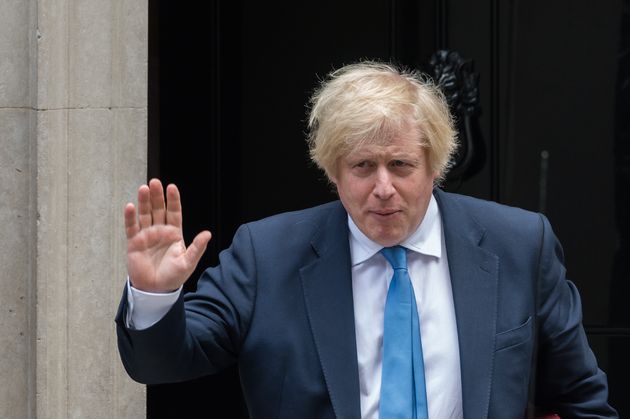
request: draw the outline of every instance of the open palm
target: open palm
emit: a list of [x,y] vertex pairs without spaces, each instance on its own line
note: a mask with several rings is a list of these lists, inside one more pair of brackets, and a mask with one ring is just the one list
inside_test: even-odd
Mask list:
[[141,186],[138,191],[138,209],[131,203],[127,204],[124,211],[125,225],[127,240],[127,265],[130,281],[135,288],[149,292],[168,292],[178,289],[188,278],[194,270],[207,246],[212,234],[206,230],[199,233],[187,249],[182,232],[182,212],[179,191],[175,185],[168,185],[165,199],[163,187],[159,180],[153,178],[148,184]]

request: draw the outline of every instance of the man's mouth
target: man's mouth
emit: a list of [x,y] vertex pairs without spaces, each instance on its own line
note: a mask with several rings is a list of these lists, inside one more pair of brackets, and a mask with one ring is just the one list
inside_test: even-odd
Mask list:
[[391,216],[400,212],[400,210],[392,209],[380,209],[378,210],[374,210],[370,212],[374,214],[381,217],[387,217]]

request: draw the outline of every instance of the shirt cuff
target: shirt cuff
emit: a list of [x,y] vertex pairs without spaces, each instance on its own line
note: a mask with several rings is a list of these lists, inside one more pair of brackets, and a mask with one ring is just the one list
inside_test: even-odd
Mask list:
[[154,293],[142,291],[132,287],[128,277],[127,279],[127,311],[125,319],[126,326],[131,329],[140,330],[147,329],[162,319],[178,299],[183,287],[181,285],[178,290],[168,293]]

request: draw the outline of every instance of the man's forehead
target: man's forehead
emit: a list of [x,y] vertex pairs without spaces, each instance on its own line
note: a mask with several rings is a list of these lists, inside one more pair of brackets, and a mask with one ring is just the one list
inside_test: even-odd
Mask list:
[[374,157],[418,157],[423,155],[425,151],[423,145],[417,140],[415,141],[398,141],[388,144],[364,144],[356,147],[346,155],[346,159],[352,159]]

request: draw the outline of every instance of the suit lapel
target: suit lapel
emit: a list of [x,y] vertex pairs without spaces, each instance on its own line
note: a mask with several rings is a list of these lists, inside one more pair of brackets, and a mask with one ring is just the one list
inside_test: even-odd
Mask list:
[[[451,196],[436,189],[435,194],[441,212],[456,315],[459,341],[464,419],[487,418],[492,380],[492,373],[496,328],[498,269],[498,257],[480,246],[485,230],[467,213],[465,208]],[[351,267],[348,238],[347,215],[340,205],[332,211],[326,223],[313,238],[312,245],[317,257],[315,261],[300,270],[307,312],[314,340],[318,353],[335,415],[340,419],[360,419],[359,387],[351,277]]]
[[347,215],[340,203],[331,213],[325,225],[317,232],[312,241],[312,247],[318,257],[314,262],[304,267],[300,271],[308,317],[334,412],[338,419],[360,419],[359,381],[354,320],[351,273],[351,266],[348,235]]
[[468,215],[466,210],[457,200],[445,193],[436,189],[435,195],[439,205],[444,229],[445,242],[452,285],[459,340],[464,418],[469,419],[484,418],[488,416],[489,402],[492,380],[492,373],[496,328],[498,271],[499,257],[479,246],[485,231],[473,218]]

